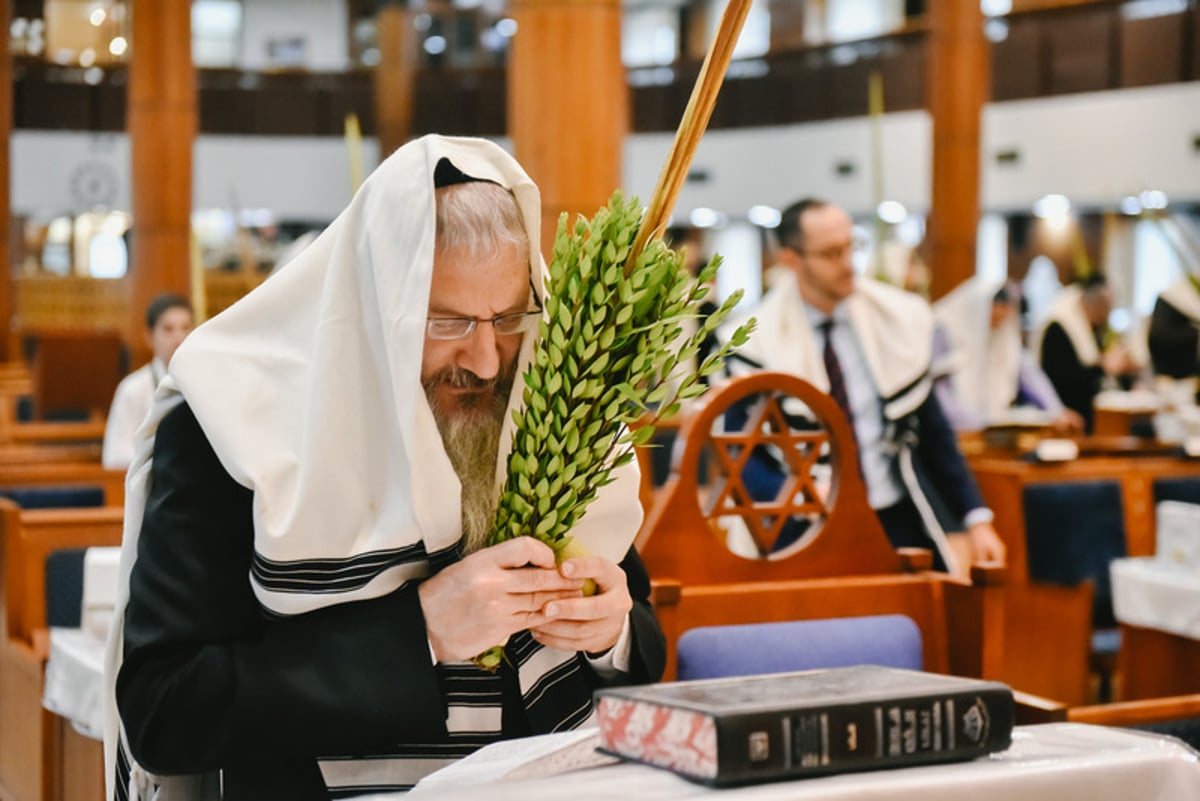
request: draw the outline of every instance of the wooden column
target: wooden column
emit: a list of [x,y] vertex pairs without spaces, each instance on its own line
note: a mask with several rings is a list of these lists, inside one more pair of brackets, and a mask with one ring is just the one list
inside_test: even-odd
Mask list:
[[380,147],[380,158],[384,158],[407,141],[411,135],[419,46],[412,22],[412,16],[403,2],[391,2],[381,6],[375,19],[380,60],[375,70],[374,96],[375,102],[376,129]]
[[989,98],[990,76],[990,54],[983,30],[983,16],[978,2],[938,2],[929,3],[929,43],[928,104],[933,124],[932,197],[927,236],[931,261],[931,295],[935,300],[975,274],[975,250],[979,211],[981,109]]
[[191,57],[190,4],[155,0],[134,0],[127,111],[127,125],[131,148],[132,220],[129,322],[126,331],[134,365],[150,357],[143,335],[145,306],[158,294],[167,291],[190,295],[190,218],[192,195],[192,154],[197,122],[196,76]]
[[15,350],[11,341],[14,298],[13,267],[11,261],[12,247],[11,206],[10,137],[12,125],[12,68],[9,31],[11,20],[11,3],[5,1],[0,8],[0,64],[0,155],[0,213],[0,308],[0,361],[8,360]]
[[517,26],[508,67],[507,117],[515,156],[540,187],[543,207],[542,232],[543,253],[548,257],[560,212],[592,216],[621,183],[622,144],[629,128],[629,93],[620,54],[621,28],[620,0],[511,0],[510,9]]

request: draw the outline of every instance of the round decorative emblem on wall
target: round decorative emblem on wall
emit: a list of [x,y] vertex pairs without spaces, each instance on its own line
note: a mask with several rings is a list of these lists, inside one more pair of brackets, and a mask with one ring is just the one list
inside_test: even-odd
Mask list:
[[118,187],[118,176],[112,166],[102,161],[91,160],[80,163],[70,174],[70,195],[77,207],[86,208],[97,206],[111,206],[115,203]]

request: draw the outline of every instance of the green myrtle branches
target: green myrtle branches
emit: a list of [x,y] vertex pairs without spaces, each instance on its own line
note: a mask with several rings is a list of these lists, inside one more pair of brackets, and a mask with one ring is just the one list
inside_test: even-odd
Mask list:
[[[718,328],[742,297],[738,290],[707,318],[699,311],[721,262],[717,256],[693,278],[683,266],[683,255],[655,239],[627,266],[630,249],[642,218],[641,204],[617,191],[590,221],[580,218],[569,231],[565,213],[559,220],[545,291],[544,313],[534,357],[524,377],[523,407],[513,412],[516,428],[489,545],[524,535],[533,535],[561,554],[570,542],[569,531],[579,521],[600,488],[612,482],[614,469],[635,459],[634,447],[649,442],[657,422],[678,412],[682,402],[702,394],[706,386],[699,380],[718,371],[728,354],[747,340],[755,321],[741,327],[700,365],[695,364],[702,342]],[[495,669],[504,655],[497,647],[475,658],[480,667]],[[692,334],[684,334],[687,320],[696,321]]]
[[[646,247],[627,276],[626,262],[642,216],[641,204],[618,191],[590,222],[581,217],[569,233],[565,214],[560,218],[545,293],[544,314],[534,359],[524,376],[523,408],[513,413],[517,428],[489,545],[529,533],[558,550],[601,488],[612,481],[612,470],[634,459],[633,447],[650,441],[657,420],[675,415],[682,401],[698,396],[706,389],[700,378],[717,372],[732,349],[746,342],[752,326],[745,326],[697,367],[689,371],[704,339],[722,323],[742,296],[740,290],[704,320],[698,310],[721,262],[716,257],[694,278],[683,268],[683,256],[656,240]],[[695,333],[685,337],[683,322],[696,319]],[[630,430],[629,425],[643,421],[649,412],[650,422]]]

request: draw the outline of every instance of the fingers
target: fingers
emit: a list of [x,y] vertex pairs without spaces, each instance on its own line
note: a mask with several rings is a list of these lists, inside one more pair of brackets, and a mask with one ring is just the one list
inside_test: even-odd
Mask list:
[[554,568],[556,564],[554,551],[544,543],[532,537],[522,536],[496,544],[476,552],[488,557],[499,567],[508,569],[523,567],[529,565],[545,568]]
[[626,577],[624,571],[616,564],[602,557],[596,556],[585,556],[568,559],[559,566],[559,571],[565,576],[578,579],[592,579],[597,585],[601,593],[609,589],[626,584]]

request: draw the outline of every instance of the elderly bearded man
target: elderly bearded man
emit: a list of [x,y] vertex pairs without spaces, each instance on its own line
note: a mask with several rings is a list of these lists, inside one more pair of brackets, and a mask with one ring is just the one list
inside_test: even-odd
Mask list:
[[[663,636],[648,605],[649,578],[630,544],[641,521],[636,470],[622,468],[573,531],[594,555],[556,565],[551,549],[528,536],[483,549],[503,478],[520,373],[533,352],[542,270],[536,249],[540,208],[536,188],[510,156],[488,141],[426,137],[400,148],[365,183],[346,210],[303,254],[239,303],[196,331],[179,351],[132,468],[123,563],[128,580],[123,621],[110,640],[109,665],[124,738],[112,754],[117,786],[145,793],[154,783],[181,796],[248,800],[330,798],[409,787],[424,774],[493,740],[577,727],[590,719],[592,690],[607,683],[656,681],[665,666]],[[507,640],[508,663],[492,675],[474,666],[470,657]],[[593,578],[600,591],[583,598],[584,578]]]

